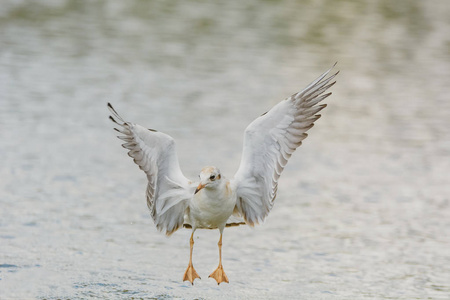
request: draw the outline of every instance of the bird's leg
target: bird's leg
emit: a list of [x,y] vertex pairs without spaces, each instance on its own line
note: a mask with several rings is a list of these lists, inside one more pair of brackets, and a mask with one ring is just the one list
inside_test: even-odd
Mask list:
[[216,270],[208,276],[213,278],[217,281],[218,285],[222,282],[224,282],[229,283],[228,279],[223,269],[222,262],[222,253],[221,255],[222,249],[222,230],[220,233],[220,238],[218,243],[219,251],[219,264]]
[[183,277],[183,281],[190,281],[192,285],[194,284],[194,280],[197,278],[201,279],[197,272],[195,270],[192,263],[192,257],[194,241],[193,237],[195,229],[194,231],[193,229],[190,240],[190,257],[189,264],[185,272]]

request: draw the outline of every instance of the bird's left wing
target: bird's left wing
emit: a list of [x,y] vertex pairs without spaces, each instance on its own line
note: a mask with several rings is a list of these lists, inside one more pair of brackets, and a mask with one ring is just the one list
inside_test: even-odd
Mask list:
[[315,121],[321,116],[316,114],[327,105],[317,105],[332,93],[323,93],[336,82],[331,82],[338,72],[330,77],[326,78],[331,68],[304,89],[279,103],[269,111],[252,122],[245,130],[243,152],[239,169],[235,175],[234,184],[236,185],[237,201],[236,208],[244,218],[247,224],[252,225],[261,221],[267,216],[273,205],[277,190],[278,180],[288,160],[292,154],[307,136],[306,131],[313,127]]
[[181,172],[175,148],[175,142],[169,135],[149,129],[133,123],[124,121],[113,108],[109,102],[108,107],[114,117],[110,116],[111,120],[121,127],[120,129],[114,128],[123,135],[117,137],[126,142],[122,146],[129,150],[128,155],[133,158],[135,163],[146,173],[148,181],[147,192],[147,204],[149,208],[153,219],[158,229],[165,232],[168,236],[183,225],[185,211],[188,206],[190,200],[194,194],[195,187]]

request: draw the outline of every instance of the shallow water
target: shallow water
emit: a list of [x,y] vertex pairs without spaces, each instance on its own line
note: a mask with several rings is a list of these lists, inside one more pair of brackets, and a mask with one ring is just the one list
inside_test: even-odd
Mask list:
[[[215,3],[204,1],[2,1],[0,16],[0,298],[131,298],[268,299],[291,298],[314,299],[448,299],[450,295],[450,174],[450,7],[446,1],[373,1],[369,4],[349,1],[258,1]],[[168,133],[176,139],[181,166],[186,176],[194,179],[203,165],[217,165],[227,177],[232,177],[239,164],[243,130],[256,117],[287,96],[299,90],[336,61],[341,74],[321,118],[290,161],[280,181],[277,202],[264,225],[252,229],[244,226],[224,230],[224,266],[231,283],[218,285],[206,276],[216,268],[218,231],[196,231],[194,265],[202,278],[192,285],[180,281],[188,261],[190,230],[179,230],[170,239],[157,232],[149,216],[144,198],[146,179],[122,149],[107,118],[106,102],[111,102],[126,119]]]

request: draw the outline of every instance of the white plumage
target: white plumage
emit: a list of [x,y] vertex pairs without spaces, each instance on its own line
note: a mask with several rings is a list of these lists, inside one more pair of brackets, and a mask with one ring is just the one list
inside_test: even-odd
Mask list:
[[108,102],[108,106],[114,117],[110,116],[111,120],[122,127],[117,131],[124,135],[117,136],[124,141],[123,147],[129,150],[128,154],[146,175],[148,180],[147,193],[147,203],[157,228],[169,235],[182,226],[192,227],[191,244],[191,258],[183,279],[192,282],[199,277],[192,265],[193,234],[197,228],[220,229],[219,249],[220,257],[219,267],[210,275],[219,283],[228,281],[221,264],[221,247],[223,229],[228,225],[237,225],[245,223],[252,226],[265,218],[271,210],[276,196],[278,180],[291,155],[307,136],[306,132],[313,127],[315,121],[321,116],[316,114],[327,105],[317,105],[331,94],[324,92],[335,83],[334,78],[339,72],[326,78],[331,68],[303,90],[280,102],[269,111],[253,121],[245,130],[243,151],[240,166],[233,180],[226,179],[216,167],[206,167],[201,170],[199,182],[192,182],[185,177],[180,169],[173,139],[166,134],[145,128],[137,124],[124,121]]

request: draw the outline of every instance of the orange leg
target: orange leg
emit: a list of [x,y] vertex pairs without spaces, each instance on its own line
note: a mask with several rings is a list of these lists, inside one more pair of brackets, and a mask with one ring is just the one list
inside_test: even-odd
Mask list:
[[219,264],[216,270],[208,276],[213,278],[217,281],[218,285],[222,282],[224,282],[229,283],[228,279],[223,269],[222,262],[222,253],[221,255],[222,249],[222,232],[220,232],[220,238],[218,243],[219,249]]
[[193,231],[190,239],[190,258],[188,266],[185,272],[183,277],[183,281],[190,281],[192,285],[194,284],[194,280],[197,278],[201,279],[197,272],[195,270],[192,263],[192,257],[194,241],[193,237],[194,233],[194,229]]

